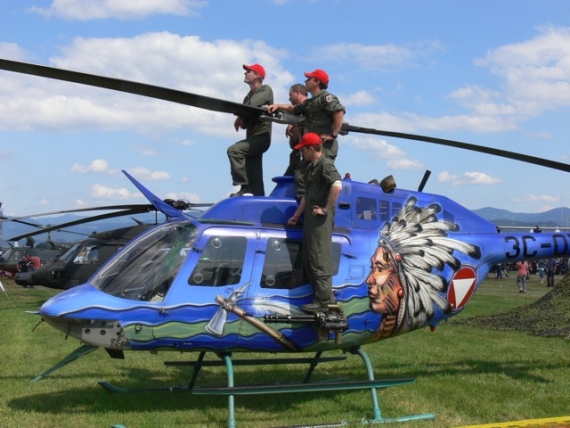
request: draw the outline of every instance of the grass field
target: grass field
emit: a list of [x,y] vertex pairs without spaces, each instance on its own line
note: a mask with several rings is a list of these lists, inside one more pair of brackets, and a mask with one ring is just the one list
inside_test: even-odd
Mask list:
[[[30,381],[80,345],[76,339],[66,339],[63,334],[42,323],[34,330],[39,318],[23,311],[38,309],[41,303],[57,292],[41,287],[25,290],[2,278],[9,297],[0,292],[0,321],[2,344],[0,350],[0,422],[3,427],[109,427],[120,424],[128,428],[153,427],[227,427],[227,398],[179,393],[156,393],[111,394],[96,384],[103,379],[121,386],[131,388],[183,385],[189,380],[190,368],[164,366],[163,362],[195,359],[195,355],[167,352],[157,354],[128,352],[125,360],[112,360],[102,349],[89,354],[36,383]],[[377,378],[417,378],[416,383],[379,391],[379,398],[383,416],[387,418],[424,413],[435,413],[436,420],[401,423],[397,427],[449,427],[474,424],[570,415],[570,341],[559,338],[534,337],[522,332],[487,330],[449,323],[438,327],[435,332],[425,329],[365,347],[374,365]],[[355,421],[373,416],[370,395],[368,391],[348,391],[235,397],[237,427],[263,427]],[[549,290],[533,278],[526,294],[519,294],[512,276],[504,280],[487,279],[459,318],[501,312],[533,302]],[[290,382],[302,379],[305,366],[236,367],[236,384]],[[365,379],[365,372],[360,357],[349,355],[346,361],[318,365],[312,380],[336,378]],[[223,369],[204,368],[199,377],[200,385],[221,385],[227,380]]]

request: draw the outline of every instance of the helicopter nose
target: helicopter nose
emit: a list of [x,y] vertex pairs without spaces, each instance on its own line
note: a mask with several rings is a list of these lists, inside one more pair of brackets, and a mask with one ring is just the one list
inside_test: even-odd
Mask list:
[[125,333],[120,321],[109,316],[113,311],[109,310],[112,306],[105,302],[105,295],[89,284],[85,284],[60,293],[43,304],[39,312],[43,319],[51,326],[79,340],[84,343],[109,349],[131,349],[131,345]]
[[130,342],[126,336],[121,324],[118,320],[89,320],[65,317],[53,317],[44,315],[43,318],[49,325],[79,340],[83,343],[108,349],[119,350],[126,350],[131,349]]

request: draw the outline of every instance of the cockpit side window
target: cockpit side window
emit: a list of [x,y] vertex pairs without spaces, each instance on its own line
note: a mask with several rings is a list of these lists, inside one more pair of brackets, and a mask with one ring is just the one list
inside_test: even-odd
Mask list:
[[215,287],[238,284],[241,278],[247,246],[247,238],[242,236],[211,236],[204,247],[199,260],[188,280],[188,285],[205,286],[211,286]]
[[[278,238],[270,237],[267,242],[267,246],[260,287],[265,288],[294,289],[308,283],[308,279],[304,277],[302,265],[302,241],[283,238]],[[339,243],[333,243],[333,276],[338,272],[340,262],[341,246]]]
[[271,237],[268,240],[260,287],[265,288],[294,289],[308,282],[303,276],[302,263],[302,253],[301,251],[302,241],[283,238],[275,238]]
[[74,260],[74,264],[93,264],[98,263],[98,249],[97,245],[85,245],[77,255]]

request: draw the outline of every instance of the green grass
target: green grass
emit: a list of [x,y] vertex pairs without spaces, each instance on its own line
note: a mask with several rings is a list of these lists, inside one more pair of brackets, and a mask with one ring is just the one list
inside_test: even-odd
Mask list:
[[[34,330],[39,318],[23,312],[36,309],[56,291],[43,288],[24,289],[2,279],[10,298],[0,293],[0,323],[2,343],[0,354],[0,420],[3,427],[108,427],[119,423],[128,428],[153,427],[227,427],[227,397],[197,396],[190,393],[151,393],[111,394],[96,384],[103,379],[127,388],[184,385],[190,377],[190,367],[164,367],[163,361],[195,359],[195,354],[129,352],[124,360],[112,360],[102,349],[91,353],[36,383],[28,382],[80,345],[76,339],[65,340],[64,335],[43,323]],[[544,338],[513,331],[492,331],[448,322],[433,331],[426,329],[365,347],[374,365],[377,378],[417,378],[416,383],[379,391],[379,398],[383,416],[387,418],[424,413],[435,413],[436,420],[401,423],[398,427],[446,427],[566,415],[570,415],[570,342],[561,338]],[[372,416],[370,394],[366,391],[303,393],[235,397],[237,427],[264,427],[358,420]],[[503,312],[534,301],[549,290],[533,278],[530,282],[528,294],[519,294],[512,277],[504,280],[487,279],[459,318]],[[305,366],[236,367],[236,384],[289,382],[302,379]],[[336,378],[362,379],[366,376],[360,357],[349,355],[346,361],[323,364],[316,369],[313,380]],[[226,381],[223,369],[204,368],[199,377],[199,384],[220,385]]]

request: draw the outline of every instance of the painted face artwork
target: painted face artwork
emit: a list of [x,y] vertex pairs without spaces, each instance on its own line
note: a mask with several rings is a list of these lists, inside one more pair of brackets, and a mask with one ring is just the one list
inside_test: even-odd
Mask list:
[[367,279],[368,291],[371,308],[376,312],[388,315],[393,315],[397,314],[400,307],[400,302],[404,295],[404,291],[397,272],[397,268],[393,262],[388,250],[379,245],[371,260],[372,266],[370,274]]
[[[475,280],[475,270],[463,265],[460,256],[471,262],[480,258],[480,248],[453,238],[451,232],[458,230],[458,225],[452,221],[439,219],[438,215],[441,211],[441,207],[434,203],[420,208],[417,198],[410,198],[390,222],[386,222],[380,232],[381,239],[375,252],[371,258],[371,271],[366,281],[371,310],[381,315],[380,322],[374,337],[378,338],[391,336],[420,328],[429,323],[437,313],[448,314],[458,306],[450,303],[449,284],[457,282],[457,287],[453,288],[453,296],[457,294],[455,289],[468,280],[471,285]],[[463,276],[454,282],[455,276],[461,270]],[[469,278],[463,279],[466,274]]]

